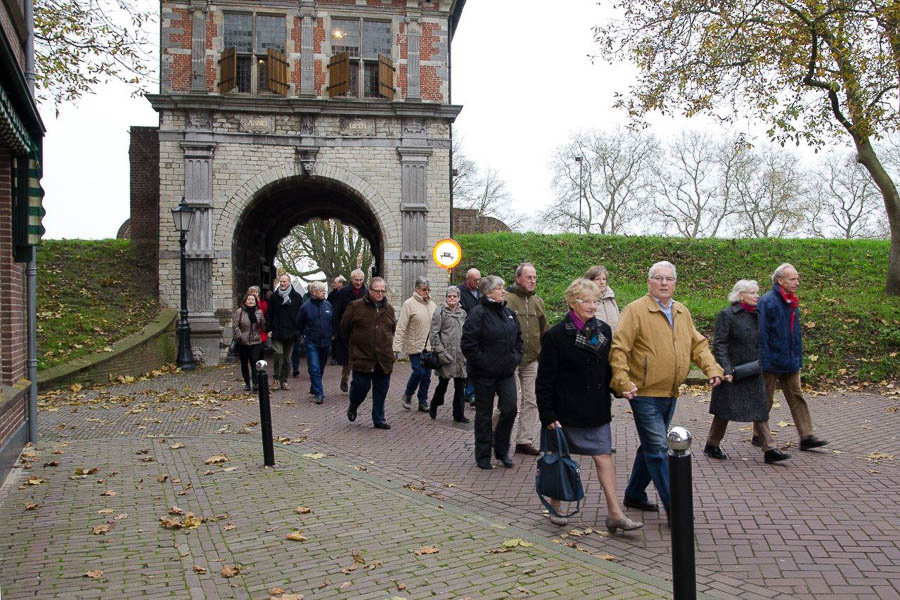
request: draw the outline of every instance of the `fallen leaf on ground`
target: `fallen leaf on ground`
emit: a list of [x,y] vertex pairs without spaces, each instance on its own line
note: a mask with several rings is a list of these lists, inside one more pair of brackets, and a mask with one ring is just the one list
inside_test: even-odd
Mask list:
[[29,477],[25,482],[26,485],[30,485],[32,486],[39,485],[46,482],[47,480],[42,478],[34,477]]
[[172,515],[180,515],[184,514],[184,510],[176,506],[172,506],[169,510],[169,514]]
[[307,541],[307,538],[302,535],[300,531],[294,531],[286,536],[285,539],[292,541],[302,542]]
[[352,585],[350,581],[345,581],[347,582],[342,583],[339,588],[340,591],[343,591],[347,589]]
[[98,514],[104,514],[102,515],[111,514],[114,512],[113,509],[105,508],[97,511]]
[[602,553],[600,554],[596,554],[595,556],[601,559],[609,561],[615,560],[616,557],[610,554],[606,553]]
[[226,578],[230,578],[235,576],[240,573],[240,567],[237,565],[225,565],[221,571],[221,575]]
[[354,571],[358,568],[358,566],[355,562],[348,567],[340,568],[340,572],[344,574],[349,574]]
[[438,548],[434,546],[424,546],[414,551],[415,555],[417,556],[435,554],[439,552]]
[[223,472],[227,472],[229,473],[234,471],[238,468],[235,466],[229,466],[231,467],[226,467],[222,469]]
[[105,523],[104,524],[96,525],[92,527],[92,533],[95,535],[99,535],[104,534],[110,531],[110,525]]
[[30,502],[25,505],[25,510],[28,511],[37,509],[40,505],[39,503],[35,502]]
[[228,461],[227,455],[221,454],[223,455],[215,455],[206,459],[203,463],[207,465],[214,464],[220,464]]
[[317,453],[306,453],[301,456],[306,457],[312,459],[320,459],[325,457],[325,454],[324,454],[320,452],[315,452]]
[[101,577],[104,573],[104,571],[99,569],[94,570],[90,570],[84,573],[83,576],[88,578],[97,579]]
[[123,520],[127,518],[129,514],[125,513],[119,513],[121,514],[117,514],[114,518],[114,520]]
[[119,495],[118,494],[118,493],[112,490],[107,490],[102,493],[101,492],[101,496],[106,496],[110,497]]
[[85,468],[79,467],[75,469],[74,475],[79,476],[85,476],[96,473],[100,470],[96,467]]
[[403,591],[407,589],[407,586],[404,584],[400,582],[396,582],[396,584],[398,591]]
[[230,531],[236,529],[236,527],[234,524],[228,523],[223,528],[224,531]]
[[269,588],[268,593],[273,596],[279,596],[285,593],[285,590],[279,587],[274,587],[270,589]]
[[868,460],[877,463],[883,460],[894,460],[894,455],[889,453],[878,451],[874,451],[876,452],[871,452],[864,457]]
[[778,422],[778,426],[782,428],[784,428],[792,425],[790,423],[783,420]]
[[173,450],[177,449],[181,449],[185,447],[186,446],[182,443],[178,442],[169,446],[169,448]]
[[[513,538],[504,541],[502,545],[506,548],[514,548],[518,546],[525,547],[530,547],[534,544],[518,538]],[[580,531],[578,535],[583,535]],[[577,531],[576,529],[572,531]]]
[[56,467],[60,465],[59,461],[53,460],[43,464],[43,467]]
[[352,555],[354,562],[363,565],[367,564],[365,559],[362,555],[361,553],[353,552]]
[[205,574],[207,573],[207,569],[198,565],[194,565],[193,567],[193,571],[198,574]]
[[312,512],[310,508],[308,507],[303,506],[299,506],[295,509],[298,514],[307,514]]
[[159,476],[158,476],[157,480],[159,483],[163,483],[167,481],[169,477],[169,475],[168,474],[164,474]]

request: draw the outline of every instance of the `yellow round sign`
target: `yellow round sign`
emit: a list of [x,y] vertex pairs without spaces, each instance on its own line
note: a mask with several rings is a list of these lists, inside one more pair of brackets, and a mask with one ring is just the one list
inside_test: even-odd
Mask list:
[[462,256],[462,251],[460,245],[453,239],[448,238],[438,241],[433,248],[433,259],[438,266],[445,269],[451,269],[455,267],[460,263]]

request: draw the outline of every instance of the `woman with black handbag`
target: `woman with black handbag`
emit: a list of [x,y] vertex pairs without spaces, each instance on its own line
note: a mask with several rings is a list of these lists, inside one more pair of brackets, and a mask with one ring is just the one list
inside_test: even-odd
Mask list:
[[[592,456],[600,484],[606,497],[608,515],[605,524],[610,533],[638,529],[644,525],[625,516],[619,504],[615,483],[615,469],[611,454],[611,401],[610,390],[611,370],[608,359],[612,336],[609,325],[594,318],[599,302],[600,290],[591,280],[580,278],[572,282],[565,292],[565,300],[570,309],[565,318],[547,331],[543,336],[536,383],[537,404],[542,425],[550,432],[560,427],[571,454]],[[551,499],[550,521],[557,525],[567,525],[567,519],[559,514],[559,499]],[[544,432],[541,443],[543,452],[555,450],[547,447],[554,437]]]
[[770,464],[785,460],[791,456],[783,452],[776,447],[768,425],[768,411],[766,390],[759,361],[759,332],[757,306],[759,298],[759,284],[752,280],[738,280],[728,297],[730,305],[720,312],[716,320],[713,354],[725,373],[724,384],[713,388],[709,411],[714,416],[704,450],[705,455],[714,459],[724,460],[728,457],[719,447],[730,421],[753,422],[757,425],[766,463]]
[[256,363],[262,355],[262,334],[265,330],[265,318],[262,311],[258,306],[258,299],[255,293],[248,291],[245,295],[240,307],[234,311],[232,324],[233,332],[233,344],[237,341],[237,353],[240,358],[242,376],[245,383],[245,389],[255,391],[257,387],[257,376]]

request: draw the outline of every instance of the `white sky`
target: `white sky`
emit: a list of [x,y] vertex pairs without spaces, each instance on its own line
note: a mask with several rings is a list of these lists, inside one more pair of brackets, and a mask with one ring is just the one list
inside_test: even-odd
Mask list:
[[[611,108],[614,91],[624,90],[630,77],[629,67],[592,64],[588,57],[594,50],[591,26],[604,20],[607,13],[592,0],[563,0],[551,7],[536,0],[468,0],[452,46],[452,102],[465,106],[456,123],[456,135],[462,138],[464,152],[482,168],[496,168],[506,183],[518,211],[532,215],[551,199],[549,166],[555,149],[577,130],[591,128],[608,129],[625,122],[624,116]],[[109,84],[74,105],[61,106],[58,118],[50,107],[42,110],[47,130],[44,146],[45,225],[48,238],[111,238],[129,215],[128,127],[136,125],[158,125],[157,116],[144,98],[130,98],[130,89],[123,84]],[[716,127],[707,121],[680,119],[657,119],[653,121],[655,135],[665,140],[683,128]]]

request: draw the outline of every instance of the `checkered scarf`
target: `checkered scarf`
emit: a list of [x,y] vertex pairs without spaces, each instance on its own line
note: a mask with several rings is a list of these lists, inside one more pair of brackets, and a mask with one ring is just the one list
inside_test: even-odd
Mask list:
[[565,320],[565,329],[567,333],[575,338],[575,346],[598,353],[610,341],[601,333],[598,321],[594,318],[589,319],[585,324],[583,329],[579,331],[577,327],[568,314]]

